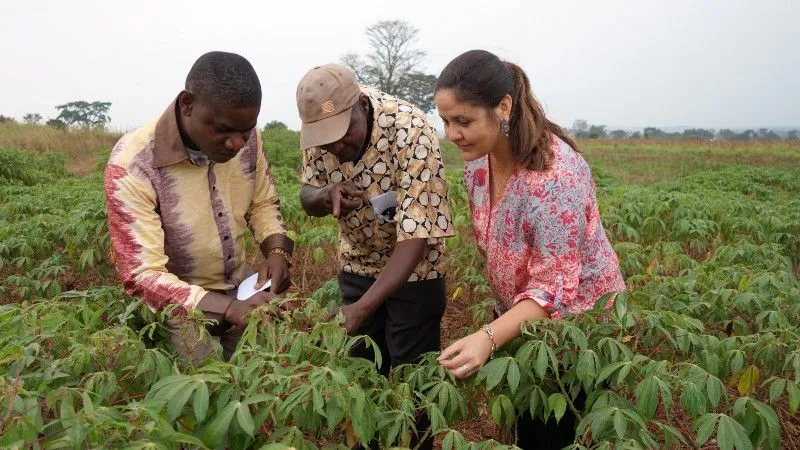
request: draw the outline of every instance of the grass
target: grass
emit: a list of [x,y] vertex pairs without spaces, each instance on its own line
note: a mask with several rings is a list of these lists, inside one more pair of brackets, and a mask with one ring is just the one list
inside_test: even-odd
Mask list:
[[[578,143],[580,150],[595,172],[595,175],[602,173],[626,184],[649,185],[655,183],[674,183],[691,174],[702,171],[719,169],[733,165],[773,166],[784,167],[800,167],[800,142],[782,141],[750,141],[746,142],[683,140],[583,140]],[[460,151],[456,145],[442,138],[441,143],[443,158],[448,168],[459,169],[463,164]]]
[[66,162],[65,166],[68,171],[76,175],[86,175],[93,172],[97,168],[98,160],[112,148],[121,135],[100,130],[90,129],[77,129],[63,130],[43,125],[26,125],[14,123],[0,123],[0,148],[11,149],[22,149],[39,152],[56,152],[64,154]]
[[[800,142],[782,141],[743,141],[645,140],[603,140],[581,140],[579,147],[595,172],[607,175],[623,183],[643,185],[677,182],[686,176],[699,171],[719,169],[731,165],[742,165],[800,167]],[[40,152],[56,152],[64,155],[68,172],[81,176],[91,173],[119,138],[121,134],[89,129],[62,130],[42,125],[26,125],[14,123],[0,123],[0,148],[30,150]],[[299,133],[291,130],[269,130],[262,134],[273,164],[292,167],[300,164]],[[442,154],[446,167],[457,170],[463,166],[460,149],[450,141],[441,139]]]
[[745,142],[689,141],[611,140],[584,140],[579,143],[580,148],[587,160],[595,171],[601,171],[627,184],[649,185],[655,183],[676,183],[686,176],[700,171],[721,169],[733,165],[792,167],[800,167],[800,143],[784,141],[753,141]]

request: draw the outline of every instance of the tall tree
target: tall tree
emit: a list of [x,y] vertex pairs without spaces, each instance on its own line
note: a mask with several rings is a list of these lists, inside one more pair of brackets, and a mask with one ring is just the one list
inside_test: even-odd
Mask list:
[[766,128],[760,128],[758,131],[758,135],[760,139],[767,140],[775,140],[780,139],[780,136],[774,131],[770,129]]
[[275,129],[280,129],[284,130],[287,129],[287,125],[284,123],[280,121],[276,120],[273,120],[269,122],[264,126],[264,130]]
[[736,136],[735,132],[729,129],[721,129],[717,132],[717,136],[719,139],[726,140],[734,140]]
[[588,138],[591,139],[603,138],[606,137],[606,129],[605,131],[606,125],[590,125],[588,132]]
[[433,93],[437,79],[436,75],[426,74],[420,68],[427,53],[414,47],[418,38],[419,30],[405,21],[395,20],[380,21],[365,30],[372,51],[365,56],[354,53],[345,54],[341,58],[342,63],[352,69],[361,83],[373,86],[384,92],[408,100],[426,112],[432,111],[435,107]]
[[794,129],[791,129],[787,134],[786,138],[787,140],[796,141],[799,139],[798,134],[798,130]]
[[588,135],[589,126],[587,121],[582,119],[576,119],[573,123],[571,131],[574,136],[579,139],[585,139]]
[[57,118],[66,124],[71,126],[94,127],[104,128],[109,123],[111,118],[109,112],[111,106],[111,102],[99,102],[73,101],[56,107],[60,112]]
[[57,119],[48,119],[50,120],[46,121],[46,125],[57,129],[64,130],[66,129],[67,126],[68,125],[61,120]]
[[614,129],[616,130],[612,130],[609,134],[612,138],[617,139],[623,139],[627,137],[628,137],[628,133],[624,130],[620,129]]
[[709,140],[714,138],[714,130],[710,129],[696,128],[687,129],[683,130],[682,136],[686,138],[705,139]]

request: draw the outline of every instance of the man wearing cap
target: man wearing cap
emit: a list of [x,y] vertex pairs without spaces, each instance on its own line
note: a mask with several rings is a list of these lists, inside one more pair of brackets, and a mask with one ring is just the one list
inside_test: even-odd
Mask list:
[[[207,328],[213,337],[219,335],[225,359],[230,358],[242,333],[248,313],[289,287],[289,266],[293,243],[286,235],[279,202],[256,125],[261,103],[261,86],[253,67],[239,54],[212,51],[201,56],[189,71],[185,86],[158,119],[123,136],[115,146],[105,169],[105,190],[111,246],[116,268],[125,289],[153,310],[160,310],[169,305],[177,306],[176,311],[198,310],[218,323]],[[183,359],[201,361],[212,352],[211,342],[204,339],[196,324],[175,313],[166,323],[171,343]],[[248,226],[266,260],[259,269],[258,286],[271,279],[270,293],[259,292],[243,301],[237,301],[231,292],[250,271],[245,259],[245,239]]]
[[[301,122],[301,145],[303,153],[301,204],[310,216],[337,216],[340,227],[339,261],[341,266],[338,279],[344,305],[341,309],[348,333],[369,335],[380,348],[384,362],[379,371],[385,375],[395,366],[416,361],[422,353],[440,350],[440,323],[445,307],[445,282],[444,238],[454,235],[444,170],[437,135],[424,112],[410,103],[369,87],[359,87],[351,70],[341,65],[331,64],[313,68],[301,80],[297,89],[297,103]],[[372,351],[362,343],[351,352],[355,356],[374,358]],[[379,197],[384,201],[377,209],[371,201]],[[430,448],[433,440],[428,438],[420,448]],[[419,431],[426,427],[424,421],[417,424]]]
[[[445,306],[445,267],[443,238],[454,235],[443,165],[436,133],[424,112],[407,102],[369,87],[359,87],[352,72],[344,66],[333,64],[313,68],[302,78],[297,89],[297,103],[301,121],[301,145],[303,153],[301,204],[310,216],[337,216],[340,227],[339,283],[344,302],[345,327],[349,333],[369,335],[378,345],[387,363],[380,370],[386,375],[390,367],[413,362],[423,353],[440,350],[440,322]],[[370,200],[382,195],[391,202],[377,211]],[[357,356],[372,357],[364,345],[354,351]]]

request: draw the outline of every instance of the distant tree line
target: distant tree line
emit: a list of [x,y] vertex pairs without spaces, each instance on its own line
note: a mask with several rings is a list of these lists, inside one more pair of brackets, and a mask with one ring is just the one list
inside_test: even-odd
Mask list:
[[[59,111],[59,115],[46,121],[45,125],[60,129],[65,129],[69,127],[96,128],[105,129],[111,119],[109,112],[111,106],[111,102],[104,102],[96,101],[92,102],[82,101],[75,101],[56,106]],[[42,115],[37,113],[28,113],[23,116],[23,123],[30,125],[40,124],[43,119]],[[16,123],[15,119],[11,117],[0,115],[0,123]]]
[[[622,139],[689,139],[712,140],[744,141],[751,140],[779,140],[783,138],[775,131],[767,128],[760,128],[756,131],[751,129],[740,132],[736,132],[727,128],[718,130],[699,128],[691,128],[678,132],[667,132],[655,127],[647,127],[640,131],[629,132],[621,129],[608,130],[605,125],[590,124],[585,120],[574,120],[569,132],[578,139],[601,139],[605,138]],[[789,131],[783,139],[794,141],[800,140],[800,130],[794,129]]]

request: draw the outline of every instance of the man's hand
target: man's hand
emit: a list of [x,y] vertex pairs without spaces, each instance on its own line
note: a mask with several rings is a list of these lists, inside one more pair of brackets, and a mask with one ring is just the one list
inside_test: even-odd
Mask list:
[[285,258],[278,254],[270,254],[261,266],[259,270],[257,279],[254,288],[258,289],[263,286],[267,279],[271,279],[271,284],[269,291],[275,295],[280,294],[288,289],[290,285],[290,272],[288,264]]
[[340,312],[345,316],[345,322],[344,327],[347,333],[351,335],[360,329],[365,320],[371,315],[357,302],[347,305],[345,305],[330,314],[328,318],[329,321],[334,319],[336,315]]
[[225,312],[224,317],[226,321],[241,328],[247,327],[247,315],[254,310],[267,303],[276,295],[270,292],[258,292],[246,300],[243,301],[233,300]]
[[331,214],[336,218],[345,216],[362,205],[364,201],[364,191],[358,188],[351,182],[341,182],[333,185],[329,187],[325,199],[325,206],[330,209]]

